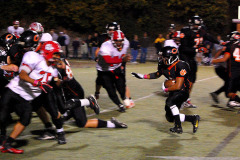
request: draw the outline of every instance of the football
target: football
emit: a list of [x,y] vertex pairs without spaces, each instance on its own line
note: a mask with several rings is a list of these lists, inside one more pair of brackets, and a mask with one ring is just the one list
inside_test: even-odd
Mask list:
[[174,85],[175,84],[175,80],[173,79],[169,80],[166,80],[164,83],[165,88],[168,88]]

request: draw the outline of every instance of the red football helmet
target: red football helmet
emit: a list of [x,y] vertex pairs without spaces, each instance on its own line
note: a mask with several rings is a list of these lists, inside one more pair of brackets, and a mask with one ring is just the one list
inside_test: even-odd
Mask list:
[[14,20],[16,21],[13,21],[13,25],[20,25],[20,22],[18,20]]
[[111,40],[114,46],[115,47],[119,49],[122,48],[124,41],[124,37],[125,39],[124,33],[120,30],[116,30],[116,32],[115,30],[111,36]]
[[61,47],[58,42],[54,41],[49,41],[45,42],[42,46],[40,51],[41,55],[43,55],[46,60],[49,61],[54,61],[53,56],[54,53],[57,53],[62,52]]
[[38,22],[34,22],[30,24],[29,27],[30,30],[35,31],[39,34],[42,34],[44,31],[44,29],[42,25],[40,25],[42,24]]

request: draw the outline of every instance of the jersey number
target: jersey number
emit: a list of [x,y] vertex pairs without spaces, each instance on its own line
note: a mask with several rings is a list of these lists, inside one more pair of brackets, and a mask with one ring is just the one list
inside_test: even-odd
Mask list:
[[233,53],[233,57],[234,57],[236,62],[240,62],[240,52],[239,48],[236,48]]
[[40,81],[44,84],[46,84],[48,82],[49,78],[51,75],[52,74],[44,71],[42,71],[39,73],[43,75],[43,78],[39,79],[39,81]]
[[194,48],[198,48],[201,43],[202,45],[203,39],[202,37],[199,38],[195,38],[194,40],[195,44]]

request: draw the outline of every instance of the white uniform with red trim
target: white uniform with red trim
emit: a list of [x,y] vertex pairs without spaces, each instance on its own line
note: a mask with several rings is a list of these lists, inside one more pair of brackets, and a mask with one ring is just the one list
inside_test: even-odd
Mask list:
[[[118,49],[112,45],[114,44],[109,40],[103,43],[100,48],[98,55],[103,57],[105,59],[106,57],[106,59],[110,58],[116,60],[117,63],[114,62],[114,63],[109,64],[108,69],[103,69],[103,66],[99,63],[98,62],[96,66],[97,70],[102,71],[110,71],[114,70],[119,67],[120,67],[122,63],[121,59],[127,52],[128,47],[129,49],[129,42],[125,37],[124,39],[124,43],[123,47],[121,51],[118,51]],[[119,62],[120,60],[121,62]]]
[[19,26],[16,30],[14,27],[15,26],[9,26],[8,29],[8,33],[14,34],[18,39],[23,32],[24,32],[24,28],[20,27]]
[[[30,51],[25,53],[23,57],[22,62],[19,69],[19,73],[23,70],[27,72],[30,78],[35,79],[33,80],[38,80],[43,83],[46,83],[51,81],[53,77],[58,77],[58,74],[57,69],[53,68],[52,66],[48,66],[44,58],[44,57],[33,51]],[[11,80],[9,84],[6,86],[9,88],[14,92],[18,94],[23,98],[28,101],[30,101],[37,97],[41,94],[42,90],[38,87],[33,86],[31,83],[24,81],[19,78],[19,76],[16,76],[15,78]]]

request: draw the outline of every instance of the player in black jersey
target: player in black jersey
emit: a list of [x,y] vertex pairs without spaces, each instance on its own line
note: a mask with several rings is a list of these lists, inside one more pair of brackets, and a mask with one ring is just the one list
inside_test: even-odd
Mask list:
[[[212,63],[227,62],[228,62],[229,83],[228,86],[228,96],[230,99],[228,106],[235,106],[240,107],[240,98],[236,93],[240,88],[240,33],[237,31],[233,31],[230,35],[230,42],[226,44],[226,47],[224,47],[224,57],[219,59],[214,59],[213,58]],[[235,103],[238,102],[238,104],[234,105],[230,104],[233,103]]]
[[[78,81],[74,78],[73,73],[67,60],[57,55],[54,55],[54,57],[57,61],[57,66],[59,73],[59,77],[62,81],[62,83],[61,87],[55,87],[55,91],[58,97],[59,102],[58,106],[62,106],[60,110],[64,116],[65,120],[67,120],[72,117],[74,118],[77,126],[83,128],[127,128],[127,125],[118,121],[118,120],[113,117],[112,117],[110,121],[107,121],[99,119],[87,119],[86,110],[85,112],[84,104],[94,110],[96,114],[99,114],[100,110],[97,101],[93,95],[90,96],[86,99],[84,99],[84,91],[82,87]],[[63,107],[62,104],[66,104]]]
[[[191,92],[194,82],[195,84],[196,79],[197,67],[197,63],[195,59],[196,55],[196,54],[201,53],[204,51],[202,47],[203,47],[203,43],[206,39],[207,40],[211,42],[219,44],[219,42],[206,32],[206,31],[203,26],[203,22],[201,18],[198,16],[193,16],[189,21],[189,26],[185,27],[181,29],[180,38],[180,42],[181,44],[179,48],[179,56],[180,60],[182,60],[188,63],[190,67],[189,78],[189,79],[191,83],[190,92]],[[188,107],[192,107],[195,108],[196,106],[191,104],[189,99],[185,104],[184,106]]]
[[168,79],[170,79],[175,80],[175,84],[165,89],[165,92],[169,92],[169,95],[166,101],[165,109],[166,113],[166,119],[170,122],[174,122],[175,126],[173,128],[169,128],[171,132],[182,133],[182,129],[181,122],[187,121],[192,123],[193,125],[193,134],[197,131],[200,118],[200,116],[198,115],[188,115],[180,114],[179,111],[180,108],[182,103],[188,99],[190,86],[191,84],[189,80],[189,67],[187,63],[178,59],[178,52],[177,48],[168,46],[163,48],[162,53],[162,59],[163,60],[158,63],[163,63],[158,65],[158,71],[153,73],[143,75],[143,74],[136,73],[132,72],[132,75],[140,79],[154,79],[158,78],[162,75],[163,75]]

